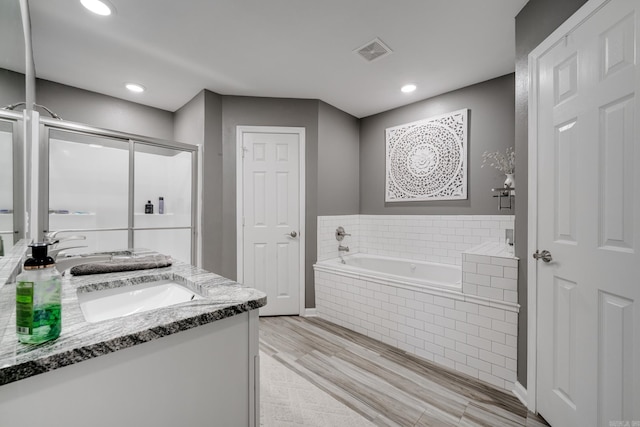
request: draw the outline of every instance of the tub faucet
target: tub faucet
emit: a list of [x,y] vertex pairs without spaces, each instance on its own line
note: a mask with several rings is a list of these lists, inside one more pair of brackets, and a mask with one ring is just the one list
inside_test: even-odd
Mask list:
[[342,264],[346,264],[346,263],[343,257],[343,252],[349,252],[349,248],[348,246],[344,246],[340,244],[339,243],[338,249],[339,253],[339,257]]

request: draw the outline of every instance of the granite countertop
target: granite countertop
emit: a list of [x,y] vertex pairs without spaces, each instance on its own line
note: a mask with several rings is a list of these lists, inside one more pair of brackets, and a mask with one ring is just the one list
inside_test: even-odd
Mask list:
[[[62,282],[62,331],[58,339],[37,345],[22,344],[18,341],[15,329],[15,283],[2,284],[10,277],[11,261],[20,261],[26,245],[19,243],[9,255],[2,259],[0,265],[0,385],[6,384],[163,337],[255,309],[266,305],[266,295],[262,292],[231,280],[181,262],[176,262],[170,267],[121,273],[115,273],[81,276],[64,275]],[[77,293],[130,285],[165,279],[174,280],[205,298],[120,318],[93,323],[87,322],[82,314]]]

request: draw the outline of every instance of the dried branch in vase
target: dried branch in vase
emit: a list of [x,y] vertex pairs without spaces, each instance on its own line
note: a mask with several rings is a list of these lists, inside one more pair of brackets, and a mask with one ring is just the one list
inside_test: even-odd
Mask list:
[[504,153],[499,151],[493,152],[484,152],[482,156],[483,158],[483,163],[481,167],[490,166],[495,168],[499,171],[505,174],[513,174],[515,169],[515,152],[513,147],[508,147]]

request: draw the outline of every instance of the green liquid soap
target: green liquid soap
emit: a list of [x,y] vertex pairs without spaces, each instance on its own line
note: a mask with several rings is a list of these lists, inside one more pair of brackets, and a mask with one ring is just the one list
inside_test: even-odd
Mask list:
[[16,331],[20,342],[32,344],[40,343],[55,339],[61,334],[61,277],[56,269],[53,259],[47,256],[46,244],[35,243],[31,245],[33,256],[24,263],[24,272],[17,276],[16,295]]

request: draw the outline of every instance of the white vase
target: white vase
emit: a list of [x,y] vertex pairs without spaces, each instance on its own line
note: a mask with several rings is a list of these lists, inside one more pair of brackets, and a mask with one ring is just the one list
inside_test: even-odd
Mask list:
[[506,178],[504,182],[504,187],[515,188],[515,178],[513,173],[509,174],[509,173],[506,174]]

